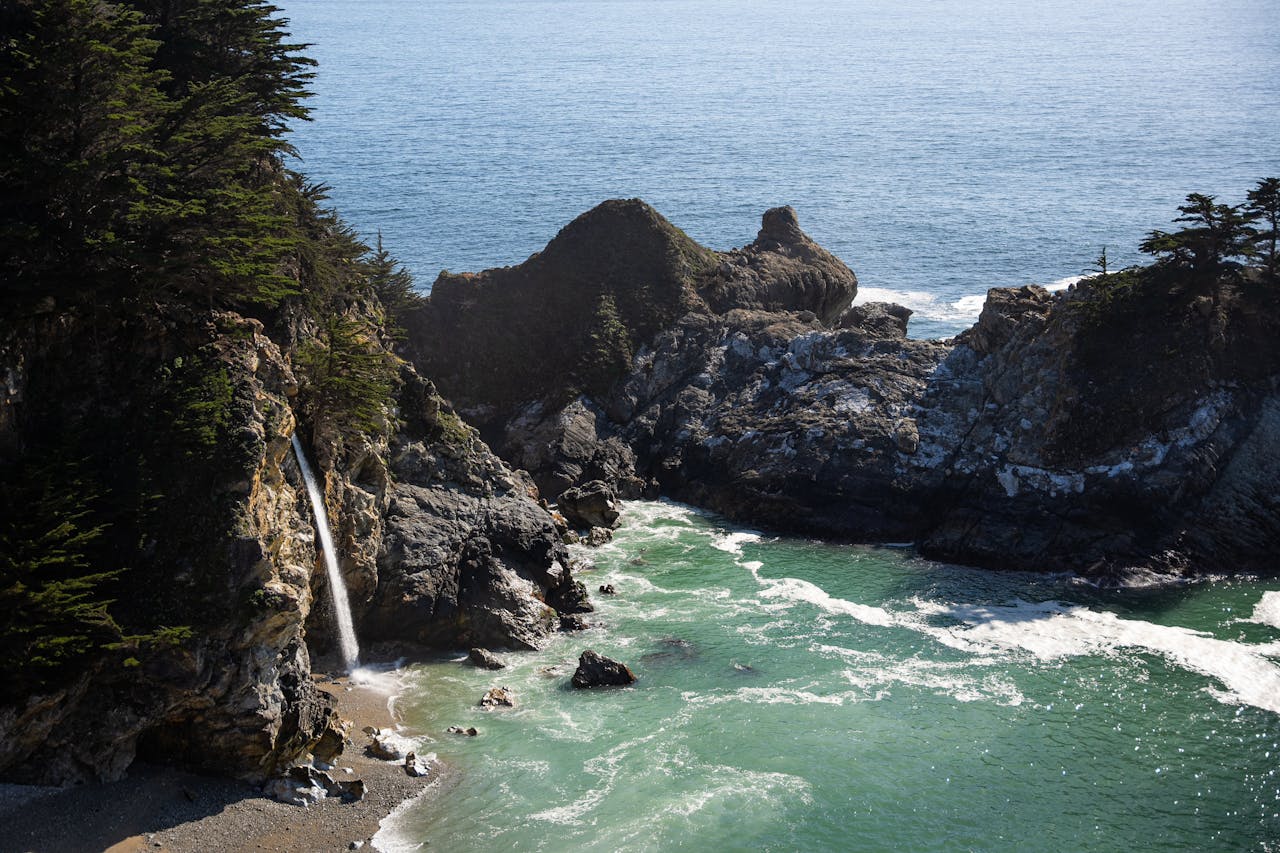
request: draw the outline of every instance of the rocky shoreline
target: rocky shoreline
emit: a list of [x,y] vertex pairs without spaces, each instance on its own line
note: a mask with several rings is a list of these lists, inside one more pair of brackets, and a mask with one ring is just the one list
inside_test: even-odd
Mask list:
[[[766,211],[757,239],[743,249],[717,253],[696,245],[640,200],[605,203],[577,219],[525,264],[441,281],[410,323],[409,353],[510,464],[529,472],[548,500],[598,482],[620,497],[666,496],[718,512],[736,522],[788,533],[859,542],[913,541],[927,557],[970,565],[1116,575],[1136,569],[1169,572],[1274,572],[1273,552],[1280,539],[1280,500],[1270,486],[1280,473],[1280,362],[1274,346],[1280,318],[1270,287],[1254,273],[1200,275],[1153,267],[1096,276],[1055,294],[1037,286],[991,290],[977,324],[951,340],[909,339],[909,309],[884,303],[854,304],[858,280],[846,266],[806,237],[790,207]],[[560,366],[519,387],[485,377],[466,365],[506,364],[550,340],[562,351]],[[601,348],[622,353],[607,376],[562,367],[597,360]],[[629,307],[627,294],[654,291],[662,310]],[[466,347],[469,361],[450,365],[448,355]],[[521,316],[518,324],[489,324],[507,313]]]

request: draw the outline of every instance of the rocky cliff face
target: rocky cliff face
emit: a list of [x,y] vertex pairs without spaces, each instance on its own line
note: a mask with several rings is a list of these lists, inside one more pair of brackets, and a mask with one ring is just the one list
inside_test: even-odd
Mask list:
[[[408,320],[410,358],[491,442],[501,435],[501,428],[533,400],[558,408],[583,393],[600,396],[629,371],[635,350],[691,312],[714,313],[745,305],[765,310],[808,310],[827,320],[839,314],[854,298],[857,280],[844,264],[808,239],[800,230],[789,207],[768,212],[756,242],[740,250],[720,254],[700,246],[639,199],[605,202],[571,222],[541,251],[519,266],[462,275],[441,274],[426,305]],[[534,467],[535,480],[542,476],[542,468]],[[548,484],[558,493],[563,484]]]
[[[228,313],[161,305],[147,311],[62,311],[48,309],[6,329],[0,348],[6,395],[0,414],[0,460],[18,458],[51,431],[72,435],[116,508],[112,550],[131,561],[107,590],[116,600],[110,611],[126,628],[169,638],[94,655],[53,688],[0,700],[0,778],[54,784],[119,777],[137,755],[258,780],[341,745],[341,729],[328,697],[313,687],[311,653],[328,648],[332,616],[310,510],[289,439],[299,426],[292,407],[298,386],[288,353],[299,331],[286,322],[272,334],[259,321]],[[319,472],[361,639],[408,640],[439,647],[534,647],[558,626],[557,615],[589,609],[582,586],[571,579],[564,547],[531,482],[502,464],[411,367],[401,375],[398,428],[388,437],[335,436],[322,428],[302,430]],[[219,407],[209,434],[192,419],[212,388]],[[182,403],[189,388],[200,389],[196,408]]]
[[[1137,290],[1103,278],[1061,295],[1033,287],[992,291],[978,325],[950,342],[906,339],[907,309],[890,305],[847,306],[856,286],[851,274],[801,233],[791,211],[767,212],[759,238],[747,249],[723,254],[697,278],[689,310],[647,338],[638,333],[629,368],[606,389],[570,398],[529,393],[520,405],[507,396],[498,407],[482,381],[468,384],[464,397],[475,410],[507,413],[489,424],[503,458],[530,471],[549,497],[588,480],[606,479],[625,497],[660,492],[768,529],[866,541],[917,541],[926,555],[980,565],[1101,572],[1139,564],[1173,568],[1274,570],[1271,553],[1280,541],[1280,501],[1273,488],[1276,459],[1277,359],[1271,355],[1280,317],[1258,285],[1228,280]],[[470,342],[437,327],[437,336],[414,344],[442,355],[472,344],[476,361],[487,357],[487,341]],[[541,353],[540,338],[508,327],[499,346],[504,352]],[[473,306],[498,303],[505,293],[496,273],[476,277],[488,285]],[[600,233],[590,252],[627,267],[625,254]],[[527,275],[519,266],[499,273],[510,281]],[[590,303],[593,291],[585,283],[575,299]],[[450,307],[467,299],[452,291]]]

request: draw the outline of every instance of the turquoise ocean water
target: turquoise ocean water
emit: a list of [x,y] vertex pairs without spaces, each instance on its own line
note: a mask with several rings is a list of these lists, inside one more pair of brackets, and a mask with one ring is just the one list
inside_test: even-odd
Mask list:
[[[924,562],[904,551],[761,537],[672,503],[631,503],[613,545],[586,554],[597,567],[581,576],[593,588],[612,583],[618,596],[597,596],[599,628],[558,638],[542,652],[508,654],[508,671],[478,671],[457,659],[419,665],[404,672],[400,709],[410,732],[431,734],[421,747],[456,767],[456,787],[403,809],[376,840],[384,850],[505,850],[1268,850],[1280,837],[1280,583],[1232,582],[1161,591],[1100,592],[1063,575],[985,572]],[[578,654],[587,647],[626,661],[640,679],[630,688],[578,692],[567,685]],[[509,686],[518,696],[515,710],[486,711],[475,704],[488,686]],[[476,739],[442,733],[454,724],[481,729]]]
[[1184,195],[1195,190],[1239,201],[1258,178],[1280,174],[1280,15],[1272,0],[408,0],[277,0],[319,65],[312,123],[298,127],[296,141],[308,176],[332,184],[335,204],[365,236],[378,232],[428,288],[442,267],[458,272],[517,263],[540,248],[570,219],[606,198],[641,196],[701,242],[721,250],[753,240],[763,209],[786,202],[797,207],[803,227],[857,271],[865,298],[890,298],[915,308],[914,335],[951,334],[975,318],[987,287],[1052,282],[1080,273],[1106,244],[1114,265],[1138,261],[1136,246],[1147,230],[1167,227]]

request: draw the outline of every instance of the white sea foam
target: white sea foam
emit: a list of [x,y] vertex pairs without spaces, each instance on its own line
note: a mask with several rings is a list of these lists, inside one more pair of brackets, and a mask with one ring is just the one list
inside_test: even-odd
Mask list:
[[[616,745],[603,754],[584,762],[583,768],[587,773],[600,779],[600,783],[571,802],[530,815],[532,819],[563,825],[581,825],[583,816],[595,809],[615,788],[624,761],[635,749],[645,747],[654,741],[667,739],[667,727],[662,726],[644,736]],[[661,748],[642,752],[652,752],[654,762],[661,760]],[[682,725],[688,719],[680,714],[677,718],[677,724]]]
[[[966,325],[976,321],[986,301],[986,292],[968,294],[952,300],[930,291],[860,286],[854,304],[863,304],[869,302],[889,302],[901,305],[912,310],[916,318],[935,322]],[[1051,292],[1064,290],[1087,276],[1081,275],[1071,275],[1041,285]],[[998,286],[1008,286],[1013,282],[1005,282]]]
[[954,301],[939,299],[936,293],[917,290],[900,290],[891,288],[869,287],[859,285],[855,305],[870,302],[891,302],[911,309],[917,318],[939,322],[960,323],[976,319],[986,294],[971,294]]
[[1015,706],[1024,703],[1025,697],[1011,681],[994,673],[980,674],[974,667],[996,662],[992,659],[980,659],[965,661],[942,661],[916,657],[896,659],[873,652],[815,643],[811,647],[815,652],[844,658],[856,667],[842,671],[842,676],[868,699],[879,700],[891,695],[893,686],[898,684],[925,689],[940,695],[950,696],[961,702],[990,701],[998,705]]
[[828,613],[846,615],[868,624],[887,626],[897,624],[895,617],[883,608],[866,605],[831,596],[815,584],[801,579],[791,578],[772,579],[761,576],[760,572],[764,564],[758,560],[739,563],[749,571],[762,586],[760,596],[765,599],[781,599],[776,604],[764,606],[766,610],[777,610],[788,609],[796,603],[806,603],[814,605]]
[[1035,603],[1019,601],[1005,607],[917,602],[921,613],[958,620],[960,625],[944,627],[921,625],[921,629],[951,647],[983,656],[1018,649],[1045,661],[1083,655],[1113,655],[1122,650],[1136,650],[1160,655],[1169,663],[1214,679],[1225,689],[1209,691],[1222,702],[1247,704],[1280,714],[1280,668],[1269,658],[1280,653],[1280,643],[1253,645],[1218,639],[1204,632],[1119,617],[1115,614],[1054,601]]
[[1078,274],[1061,278],[1043,285],[1045,289],[1051,292],[1056,292],[1068,289],[1072,285],[1090,276],[1083,274]]
[[767,705],[813,705],[820,704],[840,706],[859,698],[854,694],[849,692],[834,694],[819,694],[805,689],[780,686],[770,687],[742,687],[730,692],[702,694],[691,691],[682,693],[682,701],[691,706],[710,706],[732,703]]
[[761,534],[750,531],[737,531],[717,536],[712,542],[712,547],[739,557],[743,556],[743,546],[760,542],[763,538]]
[[439,776],[423,787],[419,794],[400,803],[385,817],[380,821],[378,830],[369,843],[373,849],[382,853],[409,853],[423,849],[425,842],[415,839],[410,833],[405,816],[414,812],[419,802],[433,795],[439,784]]
[[1280,592],[1274,591],[1266,591],[1254,609],[1249,621],[1260,623],[1280,628]]

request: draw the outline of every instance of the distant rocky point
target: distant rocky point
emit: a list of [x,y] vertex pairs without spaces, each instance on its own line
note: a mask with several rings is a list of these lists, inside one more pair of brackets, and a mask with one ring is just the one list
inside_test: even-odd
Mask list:
[[985,566],[1108,574],[1138,565],[1167,570],[1274,570],[1273,552],[1280,543],[1280,419],[1277,299],[1248,276],[1195,282],[1152,280],[1143,288],[1115,285],[1119,276],[1092,278],[1059,295],[1034,286],[992,290],[977,325],[950,341],[913,340],[905,336],[910,310],[890,304],[851,305],[858,289],[853,272],[803,234],[790,207],[766,211],[756,240],[742,249],[719,253],[700,246],[639,200],[607,202],[570,223],[543,251],[519,266],[443,278],[410,323],[409,352],[508,463],[531,473],[546,498],[575,505],[582,488],[628,498],[665,494],[767,529],[855,541],[915,541],[927,556]]

